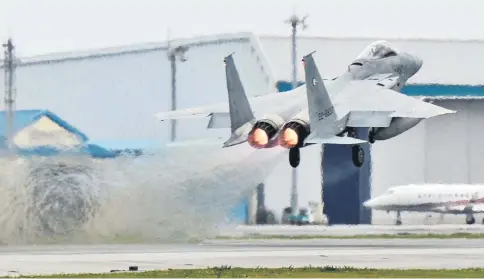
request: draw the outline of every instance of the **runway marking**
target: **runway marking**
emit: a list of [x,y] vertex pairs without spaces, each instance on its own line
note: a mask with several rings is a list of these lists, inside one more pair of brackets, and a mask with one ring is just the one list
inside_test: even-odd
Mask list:
[[[416,243],[412,240],[393,240],[389,241],[371,240],[374,245],[380,248],[370,247],[366,248],[352,247],[351,243],[357,245],[360,241],[353,241],[332,239],[331,244],[345,246],[344,248],[332,247],[321,247],[330,240],[314,240],[302,242],[306,246],[296,247],[283,247],[291,240],[277,241],[272,240],[271,243],[276,243],[278,247],[262,248],[252,245],[238,247],[236,251],[230,245],[224,246],[219,240],[215,247],[210,245],[184,245],[179,247],[154,245],[150,248],[146,246],[127,245],[99,246],[86,246],[70,247],[57,251],[51,247],[40,248],[36,247],[11,247],[0,248],[0,271],[16,270],[23,274],[40,274],[88,272],[108,272],[113,269],[125,269],[130,265],[137,265],[142,269],[193,268],[227,265],[243,267],[275,267],[290,266],[301,267],[310,265],[315,266],[323,266],[328,265],[379,268],[449,268],[484,267],[484,241],[459,239],[459,241],[439,240],[433,240],[430,248],[427,240],[423,240],[420,247],[400,248],[396,249],[389,244],[404,246],[408,242]],[[387,245],[386,249],[381,247]]]

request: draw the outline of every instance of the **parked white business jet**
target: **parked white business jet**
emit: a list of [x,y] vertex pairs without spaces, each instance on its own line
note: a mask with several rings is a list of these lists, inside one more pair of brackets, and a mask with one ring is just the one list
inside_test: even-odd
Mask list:
[[447,214],[466,214],[466,224],[475,224],[474,213],[484,213],[484,185],[454,184],[421,184],[419,185],[410,185],[398,186],[388,189],[386,193],[371,199],[363,203],[364,206],[375,210],[396,211],[397,213],[396,225],[401,225],[401,211],[412,212],[425,212]]

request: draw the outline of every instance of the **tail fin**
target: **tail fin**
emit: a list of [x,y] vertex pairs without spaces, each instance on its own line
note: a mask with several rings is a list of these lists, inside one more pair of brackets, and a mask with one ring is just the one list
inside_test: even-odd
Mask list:
[[241,81],[236,67],[232,55],[233,53],[224,59],[226,69],[226,78],[228,95],[229,107],[231,126],[231,132],[234,132],[245,124],[249,122],[255,118]]
[[337,144],[350,145],[362,143],[367,141],[349,137],[339,137],[335,135],[339,133],[337,122],[338,118],[327,89],[321,77],[318,69],[312,56],[313,52],[303,57],[305,73],[305,77],[309,116],[312,133],[305,139],[305,144]]
[[324,124],[325,123],[334,122],[338,119],[336,113],[328,92],[318,70],[318,69],[312,56],[313,52],[303,57],[305,73],[305,77],[307,96],[309,117],[311,125],[320,136],[327,134],[330,135],[334,135],[332,132],[332,125]]

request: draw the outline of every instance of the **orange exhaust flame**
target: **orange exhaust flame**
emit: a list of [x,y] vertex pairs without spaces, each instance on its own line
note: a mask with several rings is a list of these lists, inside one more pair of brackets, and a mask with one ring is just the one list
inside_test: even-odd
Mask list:
[[279,143],[282,147],[290,149],[291,148],[295,147],[298,143],[298,135],[296,131],[290,128],[286,128],[282,133],[279,139]]
[[269,138],[266,132],[263,130],[259,128],[256,128],[250,136],[249,135],[248,141],[251,146],[257,148],[262,148],[266,146],[269,142]]

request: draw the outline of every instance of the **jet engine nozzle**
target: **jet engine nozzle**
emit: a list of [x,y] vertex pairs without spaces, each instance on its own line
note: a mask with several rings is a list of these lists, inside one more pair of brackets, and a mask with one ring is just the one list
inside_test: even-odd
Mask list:
[[277,128],[269,122],[263,121],[258,121],[253,127],[251,131],[248,136],[248,141],[249,145],[257,149],[264,148],[272,147],[272,140],[277,133]]
[[283,127],[279,136],[278,142],[280,146],[289,149],[302,146],[305,139],[310,133],[308,125],[300,121],[293,120],[286,123]]

